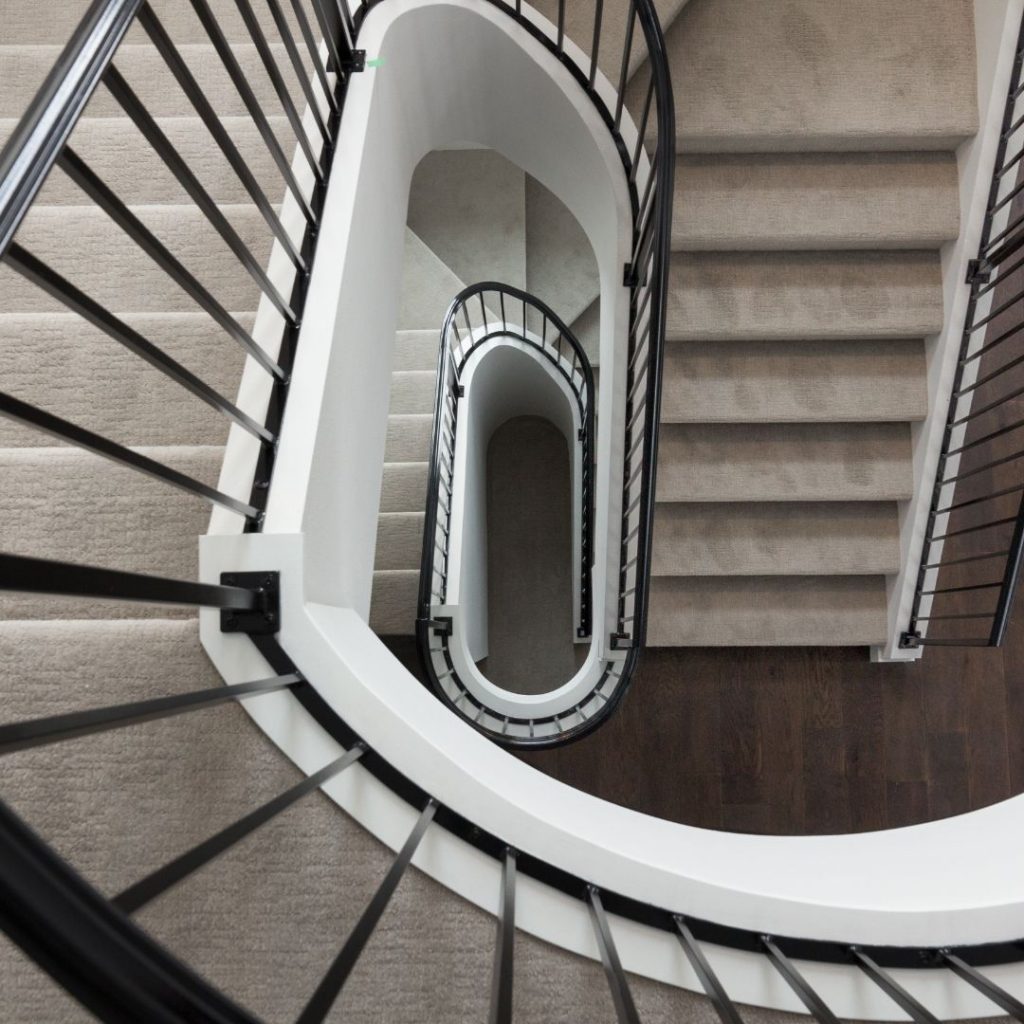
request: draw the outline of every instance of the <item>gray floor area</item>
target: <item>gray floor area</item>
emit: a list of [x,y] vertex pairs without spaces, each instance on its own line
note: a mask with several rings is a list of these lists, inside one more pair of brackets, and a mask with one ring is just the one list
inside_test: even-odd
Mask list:
[[489,655],[479,666],[493,683],[518,693],[541,693],[563,684],[577,669],[577,660],[587,648],[574,643],[570,471],[569,451],[563,434],[549,422],[536,417],[516,417],[496,429],[488,448],[487,511],[488,549],[488,619]]

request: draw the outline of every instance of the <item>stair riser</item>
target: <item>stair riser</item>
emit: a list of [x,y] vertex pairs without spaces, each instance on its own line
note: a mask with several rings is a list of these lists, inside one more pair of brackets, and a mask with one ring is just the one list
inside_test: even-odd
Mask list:
[[[169,275],[163,273],[123,231],[95,207],[75,207],[72,211],[52,206],[32,210],[18,233],[18,242],[107,308],[116,312],[196,312],[197,306]],[[197,208],[146,206],[132,210],[227,310],[242,312],[256,310],[260,294],[257,284]],[[64,308],[35,285],[6,267],[0,275],[0,290],[6,312],[21,313],[57,310]],[[250,207],[223,207],[226,216],[261,266],[266,264],[273,238],[258,211]]]
[[[198,569],[196,537],[205,532],[210,506],[203,500],[156,480],[71,448],[0,450],[0,472],[6,484],[0,496],[0,516],[5,524],[5,549],[13,553],[194,580]],[[107,618],[192,616],[195,610],[113,602],[53,599],[31,595],[9,594],[0,597],[0,611],[4,618]],[[142,453],[208,483],[216,483],[222,457],[221,448],[144,448]]]
[[[130,445],[221,445],[227,438],[228,420],[102,332],[70,313],[0,316],[0,359],[5,368],[5,388],[12,394],[118,442]],[[127,317],[130,326],[233,402],[244,359],[243,350],[202,314],[152,314]],[[41,434],[0,418],[0,448],[51,444]],[[252,328],[252,315],[240,317],[244,328]]]

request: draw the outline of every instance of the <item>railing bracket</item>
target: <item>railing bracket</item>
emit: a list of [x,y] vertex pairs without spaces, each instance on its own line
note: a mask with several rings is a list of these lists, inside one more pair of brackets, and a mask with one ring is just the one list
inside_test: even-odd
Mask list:
[[260,597],[257,607],[251,610],[239,610],[225,609],[221,611],[221,632],[226,633],[244,633],[250,635],[274,635],[280,630],[280,575],[277,571],[221,573],[220,582],[224,585],[240,587],[254,591]]
[[423,619],[419,620],[425,630],[432,630],[435,636],[451,636],[453,632],[453,621],[451,616],[439,616],[432,619]]
[[342,69],[347,73],[353,73],[365,71],[366,65],[366,51],[361,49],[352,49],[348,57],[342,61]]
[[968,263],[966,282],[969,286],[978,283],[987,283],[994,268],[988,260],[982,259],[971,259]]
[[638,285],[638,277],[631,263],[625,263],[623,271],[623,284],[625,287],[634,288]]
[[920,632],[911,632],[905,631],[900,635],[899,648],[903,650],[912,650],[920,648],[922,638]]
[[627,650],[633,647],[632,637],[628,634],[622,633],[612,633],[610,636],[610,646],[612,650]]

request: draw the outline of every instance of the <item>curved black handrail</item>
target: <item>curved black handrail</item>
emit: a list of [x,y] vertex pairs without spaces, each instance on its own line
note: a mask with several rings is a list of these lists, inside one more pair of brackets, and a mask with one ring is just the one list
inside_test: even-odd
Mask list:
[[[576,634],[583,639],[591,634],[594,507],[595,391],[593,371],[584,348],[572,332],[548,305],[519,288],[490,281],[467,286],[454,298],[444,318],[438,357],[432,435],[418,595],[417,637],[422,661],[435,693],[484,734],[512,746],[541,746],[582,735],[602,720],[619,677],[610,663],[590,693],[563,714],[538,718],[499,716],[478,701],[460,678],[448,648],[450,621],[438,619],[437,606],[446,604],[452,508],[456,483],[456,442],[464,367],[472,355],[490,344],[511,338],[527,346],[567,383],[575,398],[580,424],[581,494],[580,611]],[[581,709],[593,702],[596,706],[590,715]]]

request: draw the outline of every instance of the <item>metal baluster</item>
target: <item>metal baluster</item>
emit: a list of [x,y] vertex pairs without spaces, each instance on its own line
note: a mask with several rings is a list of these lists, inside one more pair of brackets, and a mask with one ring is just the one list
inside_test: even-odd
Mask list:
[[262,138],[292,194],[302,209],[308,223],[313,226],[317,220],[311,205],[298,181],[284,152],[248,80],[206,0],[189,0],[212,43],[232,82],[259,131]]
[[291,688],[302,682],[301,676],[294,673],[270,678],[170,696],[16,722],[0,726],[0,756],[6,754],[177,715],[243,698]]
[[112,903],[125,913],[133,913],[203,866],[288,808],[304,796],[314,791],[357,761],[364,752],[364,747],[356,746],[300,782],[137,882],[113,898]]
[[12,244],[3,258],[7,264],[130,351],[207,404],[221,412],[257,438],[272,443],[276,437],[272,433],[156,346],[16,243]]
[[112,461],[136,470],[251,519],[258,517],[259,511],[254,507],[133,450],[12,397],[0,391],[0,414]]
[[768,954],[769,960],[810,1013],[822,1024],[840,1024],[838,1019],[793,964],[778,947],[770,936],[761,936],[762,944]]
[[340,108],[326,75],[326,70],[320,56],[319,48],[313,35],[312,30],[301,0],[290,0],[292,10],[305,44],[310,55],[313,66],[328,106],[332,113],[338,113]]
[[[307,265],[283,225],[277,213],[201,88],[148,3],[143,3],[138,16],[139,21],[220,149],[275,236],[285,249],[293,265],[301,272],[307,271]],[[308,220],[312,221],[312,214],[299,194],[297,198]],[[257,128],[262,132],[263,126],[257,121]],[[271,140],[276,147],[276,140],[271,135]]]
[[325,180],[325,175],[313,150],[307,133],[263,31],[248,0],[235,0],[235,4],[247,28],[276,94],[295,135],[297,141],[318,183],[323,184]]
[[940,955],[950,970],[965,982],[979,991],[1009,1015],[1024,1024],[1024,1003],[1017,999],[949,950],[941,950]]
[[[588,904],[595,937],[610,989],[619,1024],[640,1024],[640,1019],[631,995],[625,973],[621,965],[607,918],[603,907],[598,889],[594,885],[587,886]],[[561,724],[556,717],[554,721],[559,731],[563,731]]]
[[255,341],[252,337],[223,306],[90,168],[77,155],[70,147],[66,147],[58,161],[59,166],[119,225],[160,267],[265,369],[279,379],[286,377],[284,371]]
[[437,810],[437,803],[431,798],[421,813],[413,829],[349,937],[338,956],[331,965],[315,992],[297,1019],[297,1024],[320,1024],[328,1014],[383,913]]
[[900,985],[869,956],[857,947],[850,947],[850,952],[866,975],[918,1024],[939,1024],[938,1019]]
[[104,84],[220,236],[285,319],[293,326],[297,318],[290,305],[271,281],[262,264],[253,254],[227,219],[214,199],[207,191],[120,73],[115,65],[111,63],[104,75]]
[[603,11],[603,0],[595,0],[595,12],[591,56],[591,61],[588,82],[590,88],[594,89],[597,71]]
[[317,97],[287,21],[277,0],[266,0],[270,12],[283,44],[324,146],[330,151],[332,144],[331,136],[320,109],[320,102]]
[[489,1020],[489,1024],[511,1024],[513,1005],[513,980],[515,913],[516,851],[506,847],[503,863],[501,881],[501,900],[497,925],[492,978],[492,989]]

